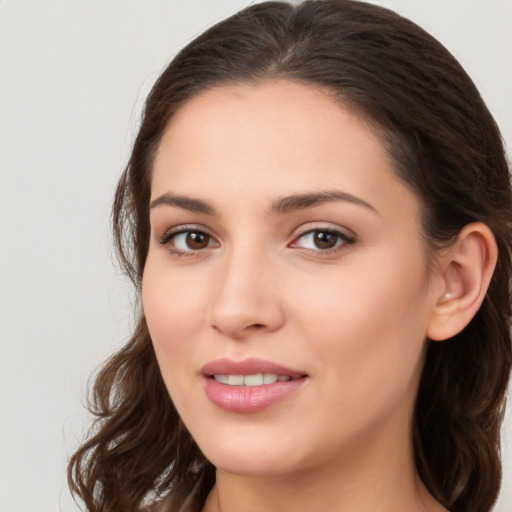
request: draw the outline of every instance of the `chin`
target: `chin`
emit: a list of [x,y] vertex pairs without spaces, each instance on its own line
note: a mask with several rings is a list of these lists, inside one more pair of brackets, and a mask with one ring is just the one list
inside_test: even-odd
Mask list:
[[206,457],[218,470],[235,475],[255,477],[264,477],[282,475],[291,473],[297,469],[289,460],[284,461],[282,457],[278,457],[274,455],[265,456],[260,454],[256,457],[254,453],[245,455],[238,453],[221,453],[217,451],[212,457]]
[[205,457],[218,469],[233,474],[248,476],[266,476],[284,474],[295,471],[303,465],[304,459],[295,447],[291,447],[286,443],[278,441],[282,439],[286,439],[283,435],[270,439],[255,438],[249,434],[245,435],[243,433],[236,436],[226,436],[224,440],[216,436],[210,436],[206,443],[202,443],[200,438],[198,444]]

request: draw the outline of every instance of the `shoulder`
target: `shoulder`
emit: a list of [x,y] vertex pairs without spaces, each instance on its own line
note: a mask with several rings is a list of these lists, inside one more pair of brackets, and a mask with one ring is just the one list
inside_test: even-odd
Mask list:
[[175,499],[172,495],[162,499],[153,502],[140,508],[138,512],[200,512],[203,506],[199,506],[194,494],[192,494],[184,501]]
[[203,478],[198,478],[194,484],[188,495],[184,496],[173,492],[172,490],[167,494],[156,499],[140,508],[138,512],[200,512],[204,509],[205,499],[201,491],[203,484]]
[[173,503],[168,499],[161,499],[151,503],[140,508],[138,512],[178,512],[179,509],[176,509]]

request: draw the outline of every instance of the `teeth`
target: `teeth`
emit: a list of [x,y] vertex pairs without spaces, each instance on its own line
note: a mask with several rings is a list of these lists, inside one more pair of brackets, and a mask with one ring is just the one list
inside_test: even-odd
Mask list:
[[261,374],[245,375],[247,376],[239,375],[229,375],[217,374],[212,377],[218,382],[232,386],[260,386],[266,384],[272,384],[276,382],[283,382],[291,380],[291,377],[286,375],[270,374]]
[[244,377],[244,382],[243,382],[245,386],[259,386],[263,385],[264,379],[263,374],[258,374],[254,375],[248,375]]
[[226,375],[215,375],[214,378],[216,381],[225,384],[229,384],[229,377]]
[[229,375],[228,378],[228,384],[231,386],[240,386],[244,384],[244,377],[241,375]]
[[266,384],[270,384],[275,383],[278,379],[279,378],[277,374],[264,374],[263,377],[263,383]]

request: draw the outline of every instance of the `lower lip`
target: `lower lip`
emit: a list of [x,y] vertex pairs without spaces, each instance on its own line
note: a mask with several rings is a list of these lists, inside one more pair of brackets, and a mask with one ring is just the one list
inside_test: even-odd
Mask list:
[[306,377],[297,379],[258,386],[231,386],[218,382],[212,378],[205,378],[205,391],[208,398],[213,404],[226,411],[238,413],[252,413],[261,411],[285,399],[303,386],[306,381]]

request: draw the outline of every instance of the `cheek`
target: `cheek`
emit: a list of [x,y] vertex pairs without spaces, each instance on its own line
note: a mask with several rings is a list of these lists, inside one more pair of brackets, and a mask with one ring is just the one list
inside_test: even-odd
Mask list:
[[[365,264],[343,268],[321,280],[318,275],[314,283],[303,282],[306,288],[313,291],[298,309],[301,332],[306,332],[317,358],[322,360],[324,367],[332,369],[329,377],[333,383],[341,380],[343,385],[365,392],[379,393],[379,381],[385,389],[386,384],[404,386],[417,376],[422,360],[427,322],[428,278],[425,268],[417,263],[408,265],[394,258],[387,261],[381,254],[380,263],[369,261]],[[422,263],[422,257],[415,260]]]
[[150,331],[154,333],[156,342],[162,339],[171,338],[170,333],[192,328],[195,326],[199,327],[199,322],[190,321],[204,311],[206,292],[208,288],[207,279],[196,270],[183,270],[172,268],[166,260],[166,254],[150,250],[145,267],[142,284],[142,295],[143,307]]
[[185,272],[170,271],[165,264],[161,264],[148,257],[143,279],[142,290],[142,297],[143,307],[148,327],[161,371],[169,389],[172,385],[171,379],[179,378],[181,371],[186,367],[190,368],[190,362],[193,357],[194,344],[193,340],[197,338],[203,327],[201,320],[205,316],[207,284],[202,280],[194,278]]

